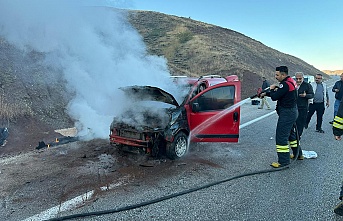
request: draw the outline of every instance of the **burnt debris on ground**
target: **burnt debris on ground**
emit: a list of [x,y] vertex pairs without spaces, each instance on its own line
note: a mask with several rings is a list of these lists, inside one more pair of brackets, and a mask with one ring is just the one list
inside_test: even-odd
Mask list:
[[49,147],[61,145],[73,142],[80,140],[79,137],[72,137],[68,136],[66,137],[56,138],[55,140],[46,144],[44,141],[40,141],[37,147],[36,148],[36,149],[40,149]]

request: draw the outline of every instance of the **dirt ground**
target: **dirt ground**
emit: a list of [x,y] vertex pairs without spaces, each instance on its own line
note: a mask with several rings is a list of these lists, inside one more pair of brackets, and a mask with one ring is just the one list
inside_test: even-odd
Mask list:
[[[58,128],[52,128],[33,119],[21,119],[19,122],[9,127],[9,134],[8,141],[4,147],[0,147],[0,155],[1,165],[0,170],[3,177],[5,173],[10,176],[11,174],[6,173],[7,170],[16,171],[15,174],[21,174],[21,177],[11,177],[15,182],[6,181],[7,184],[0,185],[3,191],[8,185],[13,187],[13,183],[20,185],[20,179],[23,179],[22,182],[30,182],[24,178],[31,179],[35,177],[45,176],[47,171],[52,175],[56,174],[66,176],[71,176],[75,177],[72,172],[66,170],[73,169],[79,169],[78,179],[82,178],[89,179],[89,176],[97,175],[104,172],[109,173],[117,170],[110,165],[114,163],[110,156],[113,154],[120,158],[120,156],[124,157],[126,153],[120,153],[113,147],[109,144],[108,140],[79,141],[61,145],[41,148],[37,149],[39,142],[42,141],[48,144],[57,144],[54,140],[66,138],[61,134],[68,135],[68,130],[70,135],[75,135],[73,129],[59,130],[55,130]],[[88,165],[89,170],[77,168],[92,161],[96,161],[100,163],[102,168],[95,169],[94,165]],[[125,165],[129,163],[124,162],[121,164]],[[2,192],[1,195],[7,195]],[[108,156],[106,160],[105,154]],[[3,178],[1,182],[5,182]],[[57,131],[62,133],[57,133]]]
[[[142,183],[148,183],[153,184],[159,178],[171,176],[175,173],[177,167],[191,167],[197,164],[205,164],[211,167],[218,167],[214,163],[206,161],[191,155],[184,159],[177,161],[172,161],[166,158],[156,159],[141,153],[123,152],[110,145],[108,140],[77,141],[61,145],[36,149],[40,140],[46,143],[54,142],[56,138],[64,138],[61,134],[55,132],[55,128],[51,128],[31,119],[27,119],[19,124],[9,128],[8,144],[0,148],[0,198],[1,202],[0,213],[5,214],[6,220],[10,220],[18,213],[34,206],[43,210],[60,204],[67,200],[85,193],[90,190],[98,190],[91,200],[96,200],[103,193],[100,189],[118,183],[138,186]],[[65,133],[73,130],[61,131]]]
[[7,138],[7,143],[4,147],[0,147],[0,158],[12,156],[23,153],[29,152],[34,150],[38,145],[39,141],[49,142],[54,141],[56,137],[61,137],[62,135],[53,131],[59,128],[53,128],[33,118],[22,118],[14,122],[7,125],[2,125],[2,127],[8,127],[9,133],[8,140]]

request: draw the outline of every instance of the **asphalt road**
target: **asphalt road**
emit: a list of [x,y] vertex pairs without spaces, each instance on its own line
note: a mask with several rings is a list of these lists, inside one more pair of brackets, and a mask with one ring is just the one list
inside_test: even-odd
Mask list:
[[[343,141],[334,141],[331,126],[328,122],[332,120],[333,114],[333,93],[330,91],[331,101],[331,106],[325,111],[323,123],[324,134],[315,132],[315,125],[316,119],[314,114],[308,129],[304,131],[301,143],[303,150],[315,151],[319,156],[315,159],[306,159],[302,161],[297,161],[288,169],[276,172],[253,175],[235,179],[216,185],[149,205],[130,210],[98,216],[85,217],[76,220],[194,220],[307,220],[343,220],[343,218],[333,214],[333,208],[338,202],[338,196],[342,179],[342,155]],[[245,125],[240,129],[240,139],[238,144],[209,143],[194,145],[186,158],[170,163],[170,169],[174,172],[163,176],[156,176],[154,182],[133,178],[124,185],[117,184],[108,192],[79,208],[64,212],[58,215],[63,216],[75,214],[117,209],[145,202],[166,196],[248,173],[270,169],[270,163],[277,160],[274,137],[277,115],[266,109],[260,110],[249,101],[241,105],[241,125]],[[246,123],[271,112],[269,116],[250,124]],[[146,174],[151,170],[158,170],[158,165],[151,168],[146,166]],[[197,159],[197,164],[188,165],[189,159]]]

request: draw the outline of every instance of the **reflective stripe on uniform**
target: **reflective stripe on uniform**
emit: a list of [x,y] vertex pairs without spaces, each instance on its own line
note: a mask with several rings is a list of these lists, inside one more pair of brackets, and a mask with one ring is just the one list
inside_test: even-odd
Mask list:
[[339,129],[343,129],[343,118],[338,116],[337,114],[334,118],[333,127]]
[[343,124],[343,118],[336,115],[334,119],[334,123],[335,122],[342,124]]
[[333,127],[335,128],[343,130],[343,124],[338,123],[335,121],[334,120]]
[[289,152],[289,146],[287,145],[276,145],[276,149],[278,153],[285,153]]
[[297,144],[297,140],[293,140],[295,141],[289,141],[290,147],[293,148],[297,147],[298,145]]

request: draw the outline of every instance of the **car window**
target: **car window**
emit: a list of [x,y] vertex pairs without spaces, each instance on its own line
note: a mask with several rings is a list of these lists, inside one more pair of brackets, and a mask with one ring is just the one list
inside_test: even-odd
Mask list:
[[192,103],[198,103],[199,107],[198,111],[202,112],[203,111],[214,111],[226,109],[234,104],[235,91],[235,87],[233,86],[222,86],[224,87],[215,88],[211,90],[208,91],[199,97],[195,99]]

